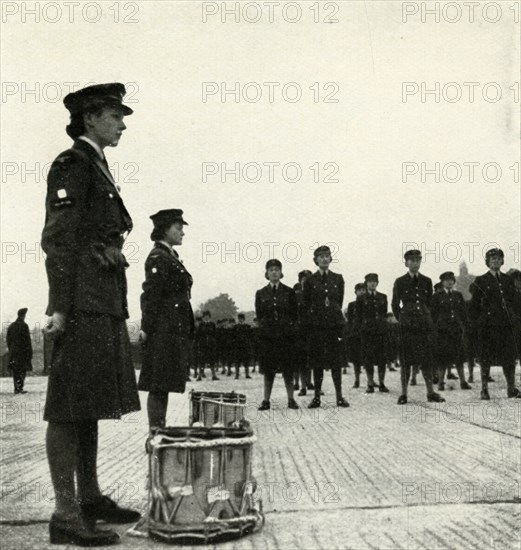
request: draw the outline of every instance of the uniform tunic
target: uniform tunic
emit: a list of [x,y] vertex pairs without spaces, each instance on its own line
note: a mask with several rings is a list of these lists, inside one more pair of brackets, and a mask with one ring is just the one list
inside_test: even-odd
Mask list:
[[435,293],[431,302],[431,312],[436,332],[436,341],[435,356],[438,363],[442,365],[462,364],[464,361],[464,343],[463,339],[464,331],[467,325],[466,310],[463,296],[460,292],[452,290]]
[[243,323],[237,323],[234,327],[233,331],[234,335],[234,360],[238,363],[248,365],[250,362],[252,354],[251,327],[249,324]]
[[6,335],[6,343],[9,351],[8,364],[8,368],[12,371],[15,391],[19,391],[23,389],[26,372],[32,370],[32,366],[31,362],[33,354],[30,333],[28,325],[20,318],[9,325]]
[[361,364],[365,366],[382,365],[386,365],[387,351],[387,340],[388,336],[387,317],[388,302],[385,294],[378,292],[373,293],[368,292],[362,295],[357,298],[356,309],[356,324],[359,330],[361,339]]
[[207,322],[203,321],[199,323],[196,332],[196,346],[198,361],[199,364],[203,366],[207,364],[210,365],[214,365],[216,361],[216,333],[217,331],[215,323],[211,321]]
[[297,314],[296,337],[295,352],[296,350],[295,364],[300,369],[306,369],[308,365],[308,343],[306,321],[306,314],[303,291],[303,284],[297,283],[294,287],[297,304]]
[[272,285],[269,284],[256,292],[255,301],[255,308],[257,320],[259,325],[260,365],[259,371],[263,374],[270,374],[281,372],[287,377],[293,376],[295,364],[295,347],[297,312],[297,304],[294,290],[279,282],[278,287],[274,292]]
[[184,393],[189,367],[191,344],[194,333],[194,319],[190,299],[190,294],[193,281],[191,276],[178,258],[177,253],[164,243],[156,242],[145,263],[145,272],[146,276],[141,297],[141,307],[142,315],[141,328],[147,335],[147,339],[143,346],[143,360],[139,383],[139,390],[154,392],[169,392]]
[[433,345],[434,335],[432,318],[429,310],[433,292],[433,288],[431,279],[419,273],[416,280],[408,273],[395,280],[393,289],[392,308],[393,314],[399,322],[400,328],[401,350],[401,363],[405,366],[417,365],[432,366],[433,354]]
[[320,369],[341,368],[343,360],[343,348],[342,339],[345,320],[342,311],[342,307],[344,295],[344,281],[342,275],[328,271],[325,277],[319,270],[306,279],[304,286],[304,304],[306,311],[306,319],[309,341],[309,359],[311,368]]
[[49,421],[60,422],[115,418],[140,408],[127,328],[127,287],[125,270],[128,265],[122,251],[124,239],[132,227],[132,221],[125,207],[106,164],[92,146],[82,140],[77,140],[71,149],[61,153],[53,163],[48,176],[45,224],[42,235],[42,247],[47,256],[45,263],[49,285],[48,316],[57,311],[66,315],[65,331],[55,338],[44,418]]
[[361,340],[359,328],[356,322],[356,301],[352,301],[348,305],[346,312],[346,319],[347,321],[345,329],[345,333],[347,341],[347,359],[354,364],[361,364]]
[[469,308],[469,313],[479,334],[480,356],[482,363],[492,365],[510,366],[515,364],[516,350],[516,325],[514,312],[515,292],[514,282],[511,277],[499,272],[499,278],[489,272],[476,278],[472,284],[472,297]]

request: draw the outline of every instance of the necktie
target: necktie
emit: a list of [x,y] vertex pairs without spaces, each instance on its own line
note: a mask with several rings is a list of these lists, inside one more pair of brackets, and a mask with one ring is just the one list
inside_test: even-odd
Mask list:
[[413,281],[416,286],[418,283],[418,276],[416,275],[413,276]]
[[327,274],[324,272],[322,275],[322,283],[325,284],[327,283]]
[[275,285],[273,285],[272,288],[273,294],[275,294],[277,290],[277,286]]

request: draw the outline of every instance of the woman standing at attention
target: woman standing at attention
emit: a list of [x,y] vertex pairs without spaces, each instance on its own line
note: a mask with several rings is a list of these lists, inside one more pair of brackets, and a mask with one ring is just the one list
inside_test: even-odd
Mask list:
[[184,234],[183,226],[188,225],[183,218],[183,211],[178,209],[160,210],[151,216],[154,226],[151,237],[155,244],[146,261],[145,268],[146,277],[141,298],[142,317],[140,339],[143,345],[143,360],[139,383],[139,390],[148,391],[147,410],[150,427],[165,427],[169,392],[184,393],[188,374],[191,344],[194,334],[194,318],[190,301],[193,279],[184,266],[173,246],[182,244]]
[[45,253],[49,290],[47,336],[55,339],[44,417],[47,422],[47,453],[55,497],[55,510],[49,525],[50,543],[71,543],[81,546],[96,546],[116,543],[119,538],[115,531],[95,529],[97,519],[112,523],[136,522],[140,513],[122,508],[100,491],[97,476],[98,420],[119,418],[124,414],[140,409],[126,323],[127,307],[126,260],[122,252],[123,243],[133,225],[109,170],[103,149],[107,146],[117,146],[125,127],[123,119],[133,111],[121,102],[126,90],[122,83],[91,86],[67,95],[63,101],[71,116],[66,131],[75,144],[56,158],[48,175],[45,224],[42,236],[42,247]]

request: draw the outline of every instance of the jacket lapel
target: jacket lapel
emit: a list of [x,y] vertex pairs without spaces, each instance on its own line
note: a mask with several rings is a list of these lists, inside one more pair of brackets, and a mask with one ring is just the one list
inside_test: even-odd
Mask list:
[[116,185],[111,173],[102,161],[98,154],[93,147],[83,140],[76,140],[74,144],[74,148],[86,154],[88,158],[104,176],[115,189],[119,197],[119,192]]

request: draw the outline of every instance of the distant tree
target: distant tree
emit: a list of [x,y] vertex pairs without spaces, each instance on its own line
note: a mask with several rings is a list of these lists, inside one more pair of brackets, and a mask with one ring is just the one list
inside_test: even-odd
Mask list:
[[202,315],[202,311],[209,310],[214,320],[232,318],[236,318],[238,309],[232,298],[226,293],[222,293],[214,298],[207,300],[205,303],[201,304],[196,312],[196,315]]

